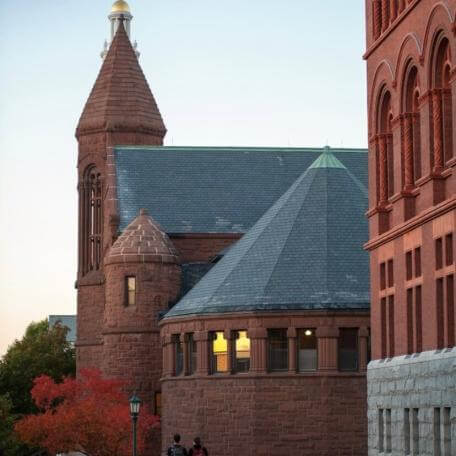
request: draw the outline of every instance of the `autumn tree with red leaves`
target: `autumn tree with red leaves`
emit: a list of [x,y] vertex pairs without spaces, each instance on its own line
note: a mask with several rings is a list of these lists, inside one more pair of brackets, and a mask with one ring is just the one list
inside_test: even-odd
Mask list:
[[[57,383],[45,374],[35,380],[32,395],[34,401],[41,413],[24,417],[15,425],[15,429],[21,439],[28,444],[46,449],[50,454],[66,453],[76,451],[92,456],[124,456],[131,452],[132,436],[128,396],[124,391],[125,383],[121,381],[104,379],[98,370],[82,370],[79,379],[67,378],[61,383]],[[151,429],[159,425],[158,417],[152,416],[143,405],[138,422],[138,454],[143,453],[146,440]]]

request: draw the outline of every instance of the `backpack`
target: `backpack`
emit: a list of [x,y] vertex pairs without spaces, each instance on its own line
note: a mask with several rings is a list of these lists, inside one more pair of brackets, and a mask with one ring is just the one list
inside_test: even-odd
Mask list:
[[180,446],[173,446],[172,449],[172,456],[183,456],[185,455],[183,446],[178,445]]

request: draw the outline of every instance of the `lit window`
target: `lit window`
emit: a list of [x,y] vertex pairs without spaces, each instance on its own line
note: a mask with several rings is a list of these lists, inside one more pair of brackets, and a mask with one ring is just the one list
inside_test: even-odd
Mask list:
[[339,345],[339,370],[344,371],[354,371],[358,370],[358,328],[340,328]]
[[176,334],[178,335],[173,335],[174,346],[175,354],[175,375],[178,376],[182,374],[183,368],[183,354],[182,343],[180,339],[180,335]]
[[189,334],[188,339],[188,346],[187,344],[188,352],[189,368],[188,370],[190,374],[195,374],[197,366],[197,344],[195,340],[194,341],[194,336],[193,334]]
[[268,347],[269,369],[271,371],[283,371],[288,369],[288,348],[287,329],[268,329]]
[[227,341],[224,336],[224,332],[216,332],[212,333],[211,362],[211,368],[212,373],[226,373],[228,370],[228,348]]
[[131,306],[136,304],[136,277],[132,276],[128,276],[127,278],[126,276],[126,306]]
[[315,329],[302,329],[298,331],[298,367],[299,371],[311,371],[317,369],[317,342],[316,333]]
[[248,372],[250,368],[250,339],[248,338],[247,331],[236,331],[235,348],[235,358],[234,371],[239,373],[240,372]]

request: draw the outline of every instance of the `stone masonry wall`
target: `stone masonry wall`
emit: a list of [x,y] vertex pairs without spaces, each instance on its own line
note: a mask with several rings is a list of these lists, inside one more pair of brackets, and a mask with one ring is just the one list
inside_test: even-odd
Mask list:
[[387,360],[379,360],[371,362],[368,367],[368,412],[369,434],[369,456],[381,454],[396,456],[410,454],[418,454],[422,456],[454,456],[456,452],[456,347],[448,350],[423,352],[417,355],[402,356]]
[[184,446],[189,446],[195,436],[200,436],[211,454],[226,456],[235,454],[239,456],[301,455],[318,456],[366,455],[367,430],[366,413],[366,380],[364,375],[312,375],[292,376],[270,374],[266,377],[248,375],[231,378],[213,376],[200,378],[188,378],[166,379],[162,381],[163,405],[162,428],[162,455],[170,443],[175,432],[180,432]]

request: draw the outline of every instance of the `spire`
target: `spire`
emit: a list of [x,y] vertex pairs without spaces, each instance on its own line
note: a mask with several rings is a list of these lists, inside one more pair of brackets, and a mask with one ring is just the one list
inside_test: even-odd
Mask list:
[[166,129],[154,98],[140,66],[136,55],[122,22],[120,22],[118,29],[104,61],[96,81],[82,113],[76,132],[77,138],[85,133],[93,133],[101,131],[110,132],[120,131],[125,132],[150,134],[158,137],[161,142],[166,133]]

